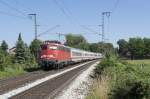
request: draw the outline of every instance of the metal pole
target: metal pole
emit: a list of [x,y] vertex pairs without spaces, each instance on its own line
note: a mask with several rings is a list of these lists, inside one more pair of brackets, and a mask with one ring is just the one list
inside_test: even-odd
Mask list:
[[37,22],[36,14],[29,14],[29,15],[34,17],[34,22],[35,34],[35,39],[37,39],[37,25],[38,27]]
[[105,21],[104,23],[105,19],[104,21],[105,14],[108,18],[109,17],[111,12],[102,12],[102,42],[106,41],[105,40]]
[[106,13],[102,12],[102,42],[104,42],[104,35],[105,37],[104,30],[104,14]]
[[59,38],[59,42],[61,42],[60,39],[61,34],[59,32],[58,34]]

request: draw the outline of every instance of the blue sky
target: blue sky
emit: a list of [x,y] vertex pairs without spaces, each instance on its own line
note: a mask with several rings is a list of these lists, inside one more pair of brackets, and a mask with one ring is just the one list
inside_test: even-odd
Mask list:
[[[59,40],[58,35],[55,33],[57,32],[65,34],[69,33],[78,34],[82,34],[86,38],[88,42],[96,42],[101,41],[101,37],[82,27],[83,25],[101,34],[101,27],[98,27],[98,25],[101,25],[101,12],[108,11],[112,12],[110,18],[105,17],[105,31],[107,42],[111,42],[116,46],[117,40],[123,38],[127,40],[131,37],[150,37],[150,12],[149,14],[150,8],[150,0],[120,0],[115,10],[113,11],[115,7],[117,0],[0,0],[0,41],[5,40],[8,42],[10,47],[14,46],[16,42],[19,33],[21,32],[23,40],[28,44],[34,39],[34,33],[33,20],[29,19],[28,14],[33,13],[37,13],[37,22],[40,26],[38,28],[38,32],[39,34],[56,25],[61,25],[57,28],[38,38],[44,40]],[[9,7],[3,3],[3,2],[8,3]],[[64,37],[61,37],[61,41],[64,41]],[[6,15],[6,13],[9,14],[10,15]]]

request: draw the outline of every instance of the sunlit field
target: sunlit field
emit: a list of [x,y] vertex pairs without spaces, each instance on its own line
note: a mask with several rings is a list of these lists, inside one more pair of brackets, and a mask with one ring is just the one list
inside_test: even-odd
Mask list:
[[142,60],[128,60],[126,61],[132,64],[141,64],[142,65],[143,64],[150,65],[150,59],[146,59]]

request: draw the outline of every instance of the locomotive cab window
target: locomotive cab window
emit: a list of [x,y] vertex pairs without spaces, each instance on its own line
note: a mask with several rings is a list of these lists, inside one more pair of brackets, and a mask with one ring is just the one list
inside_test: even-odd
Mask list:
[[46,50],[47,49],[47,45],[42,45],[41,48],[42,50]]

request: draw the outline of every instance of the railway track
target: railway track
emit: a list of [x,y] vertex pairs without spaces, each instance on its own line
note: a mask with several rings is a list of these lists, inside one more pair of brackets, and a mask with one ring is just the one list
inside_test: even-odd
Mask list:
[[39,71],[35,71],[37,72],[29,73],[19,76],[15,77],[3,80],[0,81],[0,94],[2,94],[8,91],[18,87],[21,87],[23,84],[32,82],[33,81],[46,75],[47,74],[49,74],[49,72]]
[[[17,94],[12,95],[10,98],[13,99],[36,99],[51,98],[56,97],[54,96],[67,85],[76,77],[84,70],[94,63],[95,63],[95,61],[91,61],[91,62],[79,64],[77,65],[69,66],[65,68],[58,70],[53,70],[45,72],[43,71],[39,71],[29,74],[23,75],[19,77],[14,78],[10,80],[0,81],[0,95],[3,96],[9,92],[10,91],[27,85],[28,84],[33,82],[39,79],[41,79],[50,75],[50,76],[55,75],[57,75],[56,77],[54,77],[48,80],[38,84],[38,85],[32,87]],[[78,66],[78,65],[82,65],[78,67],[73,69],[72,69],[73,67]],[[66,70],[68,70],[71,69],[73,70],[68,71]],[[61,73],[59,74],[61,75],[58,75],[57,74]],[[66,72],[63,71],[67,71]]]
[[0,80],[0,94],[2,94],[11,90],[15,88],[21,87],[22,86],[26,84],[34,81],[41,78],[51,74],[57,73],[64,70],[72,67],[73,66],[75,66],[73,65],[71,66],[65,67],[63,69],[55,70],[46,71],[40,70],[32,72],[18,76],[6,79]]

